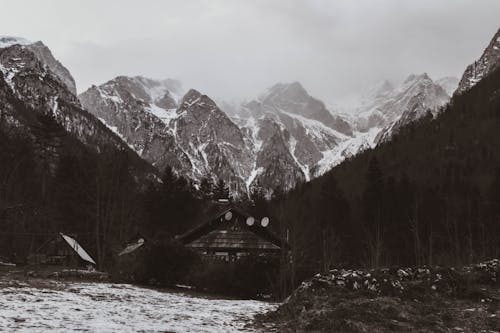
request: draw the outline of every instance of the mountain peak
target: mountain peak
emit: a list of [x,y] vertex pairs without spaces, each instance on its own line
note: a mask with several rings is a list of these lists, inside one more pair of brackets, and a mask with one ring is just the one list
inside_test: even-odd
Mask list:
[[295,100],[300,100],[311,97],[304,88],[298,81],[295,81],[291,83],[278,83],[274,85],[265,92],[261,97],[262,100],[269,98],[279,97],[282,98],[287,98]]
[[296,81],[293,82],[286,85],[289,87],[287,88],[293,90],[306,92],[306,91],[300,82]]
[[161,87],[165,87],[167,89],[171,92],[178,93],[180,93],[182,89],[182,84],[180,81],[173,79],[168,78],[166,79],[159,79],[161,80],[154,79],[139,75],[140,76],[135,76],[131,79],[137,80],[145,86],[149,88]]
[[34,43],[24,38],[11,36],[0,36],[0,48],[6,48],[15,45],[23,45],[21,46],[28,45],[32,44]]
[[405,79],[404,84],[412,82],[414,82],[426,80],[432,80],[427,73],[424,72],[424,73],[418,75],[416,74],[411,74]]
[[[50,69],[50,70],[62,84],[69,88],[69,89],[76,97],[76,87],[74,79],[68,69],[61,64],[53,55],[48,47],[40,41],[32,42],[24,38],[7,36],[0,36],[0,49],[11,49],[11,51],[14,56],[12,59],[23,57],[23,52],[28,51],[36,57],[39,61]],[[12,46],[17,46],[16,45],[21,47],[20,49]]]
[[479,59],[472,64],[468,66],[463,75],[455,94],[460,94],[470,89],[478,82],[496,69],[500,67],[500,28],[490,42]]
[[216,103],[206,95],[202,94],[202,93],[195,89],[190,89],[184,96],[181,101],[180,106],[182,109],[186,109],[190,108],[194,105],[204,110],[208,110],[212,111],[218,109],[219,109]]
[[182,100],[182,104],[187,103],[191,104],[198,99],[202,97],[202,95],[198,90],[191,88],[184,96]]
[[379,90],[381,90],[381,89],[385,91],[388,90],[392,90],[394,86],[393,85],[390,81],[386,80],[382,80],[378,85]]

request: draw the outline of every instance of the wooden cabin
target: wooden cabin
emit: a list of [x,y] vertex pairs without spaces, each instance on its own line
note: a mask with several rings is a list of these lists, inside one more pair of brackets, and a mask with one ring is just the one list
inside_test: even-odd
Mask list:
[[[27,258],[28,265],[45,265],[68,266],[74,267],[83,265],[78,255],[59,235],[55,235],[53,238],[46,242],[34,253],[30,254]],[[75,238],[76,238],[76,235],[70,235]]]
[[252,255],[279,253],[284,245],[280,238],[273,233],[269,228],[269,218],[255,218],[247,214],[236,208],[227,208],[205,222],[177,238],[187,247],[191,248],[204,255],[205,258],[218,259],[225,261],[234,261],[243,256]]

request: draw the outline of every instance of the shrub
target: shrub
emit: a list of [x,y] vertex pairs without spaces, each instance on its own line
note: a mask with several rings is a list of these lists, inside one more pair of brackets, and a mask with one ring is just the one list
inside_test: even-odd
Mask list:
[[210,261],[204,261],[192,270],[189,281],[200,290],[247,298],[253,298],[269,294],[273,294],[273,288],[279,276],[279,258],[272,256],[262,255],[244,257],[234,262]]
[[117,267],[114,271],[113,276],[114,280],[131,282],[142,284],[168,286],[182,282],[191,270],[200,260],[199,255],[195,252],[187,248],[176,242],[170,241],[155,243],[148,243],[142,248],[130,254],[124,256],[124,258],[119,258]]

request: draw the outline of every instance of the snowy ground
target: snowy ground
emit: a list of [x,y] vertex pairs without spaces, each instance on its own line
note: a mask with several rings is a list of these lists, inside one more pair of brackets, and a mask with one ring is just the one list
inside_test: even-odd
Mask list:
[[255,314],[274,309],[276,305],[259,301],[212,299],[180,293],[173,293],[147,289],[125,284],[93,283],[42,281],[26,283],[19,281],[1,280],[0,285],[0,332],[73,332],[77,331],[90,332],[256,332],[257,330],[249,325]]

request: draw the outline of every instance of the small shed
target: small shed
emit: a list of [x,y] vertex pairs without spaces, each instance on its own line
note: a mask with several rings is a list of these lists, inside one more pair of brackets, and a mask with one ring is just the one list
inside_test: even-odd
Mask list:
[[118,256],[122,256],[127,255],[134,253],[138,250],[144,248],[145,242],[145,238],[141,236],[136,236],[126,244],[125,248],[120,252],[119,251]]
[[209,258],[219,259],[225,261],[234,261],[243,256],[275,253],[279,253],[284,245],[281,239],[272,232],[269,228],[269,218],[265,217],[261,218],[256,218],[234,207],[232,208],[227,208],[210,219],[182,235],[177,237],[185,246],[193,249]]
[[79,266],[90,263],[95,265],[95,262],[76,240],[76,236],[74,235],[69,236],[63,233],[59,233],[41,246],[34,254],[29,255],[27,260],[29,264],[41,264],[65,266]]

